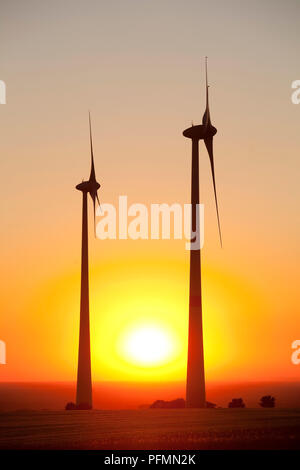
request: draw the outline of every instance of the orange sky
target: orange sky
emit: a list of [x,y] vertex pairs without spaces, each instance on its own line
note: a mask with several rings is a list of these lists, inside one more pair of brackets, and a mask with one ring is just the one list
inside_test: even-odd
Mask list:
[[[291,82],[299,77],[298,29],[299,3],[291,0],[286,2],[254,1],[243,6],[235,0],[206,2],[191,1],[188,9],[181,1],[75,1],[41,3],[31,0],[25,5],[12,1],[1,7],[0,30],[0,78],[7,84],[7,105],[0,105],[1,225],[1,261],[0,338],[7,344],[7,365],[0,367],[0,381],[75,380],[78,347],[81,197],[73,187],[89,174],[89,156],[87,110],[92,110],[97,177],[101,184],[100,197],[103,202],[116,202],[119,195],[127,195],[129,203],[189,203],[191,143],[182,137],[182,129],[201,120],[204,109],[204,85],[203,56],[209,55],[212,123],[219,129],[215,141],[216,171],[224,245],[222,250],[219,245],[208,157],[201,146],[201,193],[205,208],[205,242],[203,252],[203,285],[206,376],[208,380],[299,379],[300,367],[291,364],[291,344],[300,334],[299,295],[299,189],[300,107],[291,103]],[[188,255],[184,241],[99,241],[90,236],[92,356],[93,375],[96,380],[182,380],[185,375],[188,309]],[[175,348],[167,361],[155,365],[141,366],[128,358],[122,345],[127,334],[146,325],[165,332]]]

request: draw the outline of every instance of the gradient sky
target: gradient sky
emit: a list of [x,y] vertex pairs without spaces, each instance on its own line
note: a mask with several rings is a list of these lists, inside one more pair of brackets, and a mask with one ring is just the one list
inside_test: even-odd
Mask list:
[[[224,246],[219,248],[216,218],[207,156],[201,147],[201,196],[205,206],[205,243],[203,251],[203,273],[206,376],[208,380],[252,380],[299,379],[300,367],[291,364],[291,343],[300,336],[299,290],[299,234],[300,107],[291,103],[291,82],[300,78],[299,59],[299,28],[300,4],[298,0],[207,1],[197,0],[113,0],[109,2],[98,0],[32,1],[0,0],[0,78],[7,84],[7,105],[0,105],[1,225],[1,264],[0,339],[7,343],[7,365],[0,367],[0,381],[47,380],[75,380],[78,347],[81,198],[74,186],[89,175],[88,108],[92,112],[96,166],[102,202],[116,202],[119,195],[127,195],[130,203],[189,203],[191,155],[190,142],[183,138],[182,131],[193,121],[199,123],[204,112],[204,56],[208,55],[212,122],[219,129],[215,141],[216,172]],[[185,378],[186,343],[188,312],[188,255],[184,241],[101,241],[91,238],[91,312],[93,377],[97,380],[180,380]],[[172,336],[176,351],[169,362],[146,368],[130,362],[120,351],[123,335],[146,323],[157,326]]]

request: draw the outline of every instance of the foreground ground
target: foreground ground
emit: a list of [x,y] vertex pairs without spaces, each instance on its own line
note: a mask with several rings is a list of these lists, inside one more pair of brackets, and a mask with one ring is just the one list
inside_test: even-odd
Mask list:
[[239,410],[226,409],[206,410],[186,410],[158,410],[80,411],[31,411],[0,413],[0,449],[135,449],[294,449],[300,449],[300,409],[294,410],[243,409]]

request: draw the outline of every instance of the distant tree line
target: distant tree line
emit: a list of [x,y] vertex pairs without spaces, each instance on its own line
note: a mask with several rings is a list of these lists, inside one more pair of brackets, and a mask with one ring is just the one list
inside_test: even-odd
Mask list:
[[[157,400],[151,404],[148,408],[153,409],[174,409],[185,408],[185,401],[182,397],[174,400],[169,401],[161,400]],[[275,398],[270,395],[262,396],[259,402],[259,405],[264,408],[275,408]],[[244,402],[242,398],[233,398],[228,404],[228,408],[246,408],[246,404]],[[220,408],[214,403],[206,401],[206,408],[213,409]],[[144,409],[147,406],[143,406]]]
[[[147,408],[154,409],[181,409],[185,408],[185,400],[182,398],[178,398],[170,401],[160,400],[156,400],[150,405],[144,405],[139,408],[143,409]],[[272,395],[267,395],[260,398],[259,405],[264,408],[274,408],[276,399]],[[82,403],[78,405],[72,402],[68,402],[65,407],[65,410],[88,410],[92,408],[88,404]],[[242,398],[233,398],[228,404],[228,408],[247,408]],[[206,408],[213,409],[220,408],[214,403],[206,401]]]

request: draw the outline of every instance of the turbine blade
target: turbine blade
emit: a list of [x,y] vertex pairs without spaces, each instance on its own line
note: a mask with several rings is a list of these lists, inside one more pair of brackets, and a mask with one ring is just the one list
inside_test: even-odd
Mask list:
[[94,223],[94,234],[96,238],[96,218],[95,220],[96,212],[96,198],[94,192],[92,195],[91,193],[91,197],[93,202],[93,207]]
[[100,201],[99,202],[98,192],[96,191],[94,192],[90,192],[90,195],[93,202],[93,206],[94,220],[94,232],[96,237],[96,205],[96,199],[98,203],[100,208],[101,208]]
[[91,124],[91,120],[90,111],[89,113],[89,122],[90,140],[91,160],[91,164],[90,181],[96,181],[95,173],[94,160],[93,150],[92,133]]
[[208,89],[209,89],[208,81],[207,62],[207,57],[205,57],[205,66],[206,84],[206,108],[202,119],[202,123],[206,128],[210,126],[211,126],[210,112],[209,107],[209,93]]
[[98,204],[100,208],[101,213],[102,213],[102,209],[98,195],[98,192],[96,192],[96,197]]
[[221,230],[219,213],[217,195],[216,187],[215,174],[214,164],[213,147],[213,137],[208,137],[204,139],[205,145],[208,152],[211,166],[212,177],[213,181],[214,193],[217,216],[219,233],[221,248],[222,246],[222,235]]

